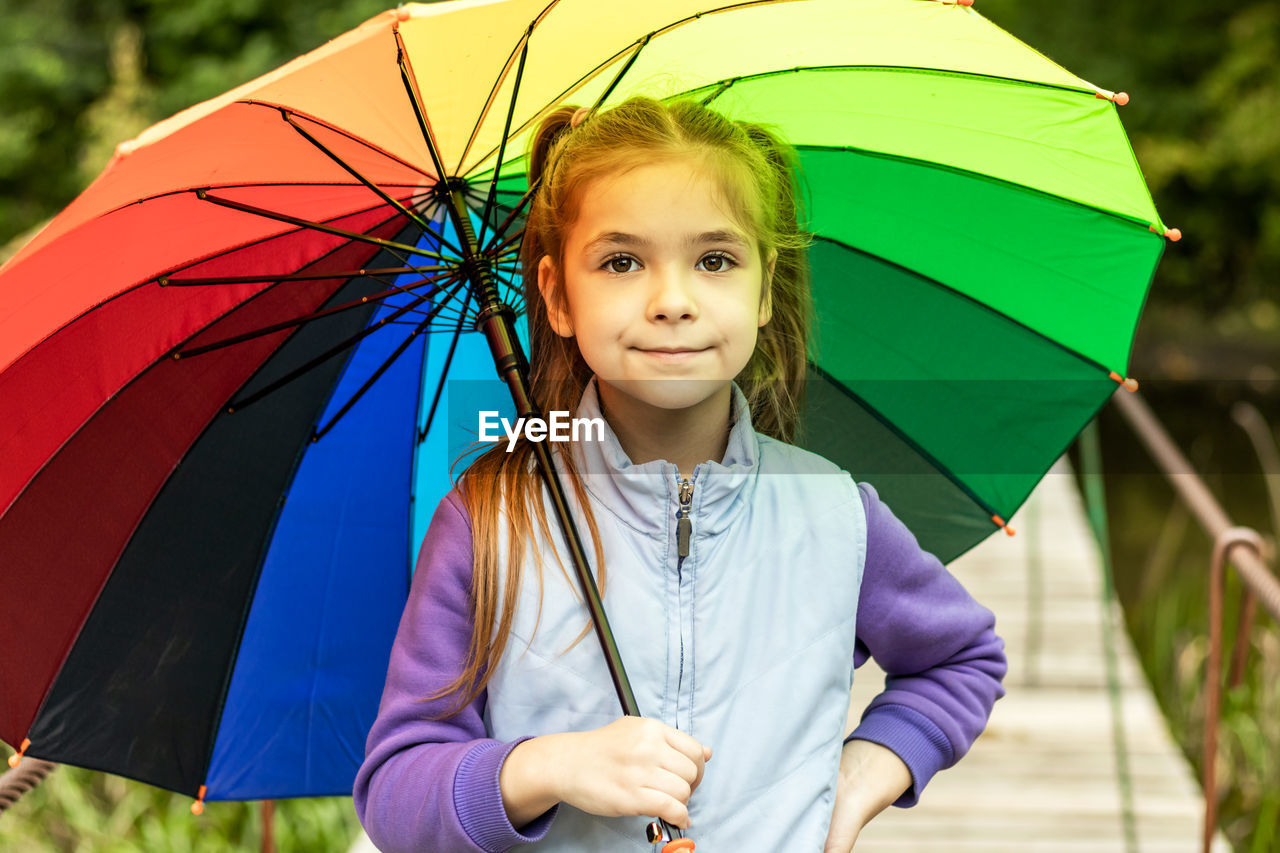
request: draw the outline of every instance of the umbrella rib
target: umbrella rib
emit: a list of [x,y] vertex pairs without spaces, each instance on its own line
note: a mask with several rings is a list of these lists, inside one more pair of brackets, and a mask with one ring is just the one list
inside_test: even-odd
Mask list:
[[447,185],[448,180],[434,135],[427,119],[417,80],[410,63],[407,50],[397,24],[392,31],[397,44],[397,63],[400,70],[402,82],[408,95],[418,124],[421,131],[437,174],[437,186]]
[[[289,328],[299,326],[311,321],[383,300],[391,296],[412,292],[422,285],[432,280],[424,278],[416,281],[409,285],[396,286],[371,296],[283,321],[258,329],[188,350],[184,350],[174,353],[173,358],[177,359],[193,357]],[[422,296],[428,296],[440,287],[434,287]]]
[[344,137],[397,164],[426,177],[431,176],[417,165],[366,140],[315,116],[286,105],[267,101],[251,99],[239,102],[246,105],[263,107],[275,110],[288,109],[291,114],[326,128],[336,134]]
[[407,257],[402,257],[399,252],[446,261],[451,259],[438,253],[430,252],[414,246],[370,236],[278,212],[211,195],[207,189],[194,190],[197,198],[221,206],[308,229],[331,234],[385,248],[406,266],[410,266]]
[[286,108],[281,108],[282,117],[300,135],[378,196],[403,214],[438,241],[438,243],[461,255],[461,250],[447,240],[443,234],[438,232],[418,213],[410,210],[385,192],[293,120],[291,113]]
[[484,122],[497,98],[497,94],[506,78],[516,58],[517,52],[527,51],[527,44],[537,26],[545,19],[560,0],[551,0],[550,4],[546,6],[530,24],[520,42],[513,48],[503,69],[500,73],[476,121],[456,167],[456,171],[460,171],[479,133],[480,127]]
[[815,240],[832,244],[893,267],[964,300],[979,308],[1004,320],[1049,343],[1068,354],[1108,375],[1113,371],[1088,356],[1073,349],[988,304],[973,297],[940,281],[875,254],[855,247],[837,239],[821,235],[814,235]]
[[520,229],[508,236],[499,243],[492,244],[487,250],[493,258],[518,255],[520,251],[520,247],[519,243],[524,235]]
[[[464,310],[453,333],[450,344],[436,387],[425,424],[417,433],[417,443],[421,444],[429,433],[435,417],[445,381],[450,369],[461,333],[466,321],[466,304],[464,304]],[[469,303],[472,294],[469,289],[466,302]]]
[[486,200],[482,210],[480,231],[477,240],[477,245],[483,246],[486,235],[486,229],[496,201],[496,189],[501,173],[502,161],[508,139],[528,54],[529,41],[536,21],[531,23],[524,37],[518,65],[499,149],[498,157]]
[[643,37],[637,45],[621,69],[591,108],[590,112],[594,115],[605,102],[633,66],[641,52],[650,42],[655,33],[650,33]]
[[[600,72],[629,52],[629,56],[621,71],[608,86],[605,93],[590,110],[594,113],[608,96],[616,88],[622,77],[632,66],[641,49],[650,42],[652,36],[663,31],[660,30],[649,34],[616,53],[573,83],[516,128],[515,133],[519,134],[541,119],[552,107],[562,102],[564,98],[593,78]],[[499,147],[491,149],[477,161],[477,167],[499,153]],[[499,168],[500,164],[495,164],[495,171]]]
[[408,305],[397,309],[393,313],[340,342],[287,374],[247,397],[229,404],[227,413],[233,413],[252,404],[296,379],[320,364],[348,349],[430,298],[430,294],[420,296]]
[[[497,241],[507,230],[529,202],[537,191],[537,184],[526,190],[515,207],[510,212],[501,225],[494,230],[493,239]],[[507,236],[500,242],[493,243],[483,251],[491,257],[498,257],[502,252],[516,243],[523,237],[523,231],[519,230]]]
[[475,123],[454,171],[459,171],[477,137],[482,126],[496,100],[498,92],[505,81],[517,59],[517,54],[522,68],[527,54],[528,42],[537,21],[535,20],[526,31],[511,52],[503,68],[499,74]]
[[175,287],[229,285],[264,282],[313,281],[364,276],[375,277],[380,275],[418,274],[442,272],[454,269],[452,265],[434,265],[430,266],[411,266],[340,271],[331,273],[303,273],[282,275],[270,274],[229,276],[223,277],[175,279],[163,276],[156,280],[160,286]]
[[[404,84],[429,153],[439,175],[436,187],[436,196],[442,204],[448,201],[447,212],[452,221],[463,248],[463,263],[470,267],[474,262],[476,249],[468,214],[465,210],[460,210],[457,198],[453,196],[454,188],[449,185],[453,182],[444,175],[441,154],[438,145],[426,116],[424,103],[397,23],[392,30],[399,50],[397,60]],[[464,180],[461,189],[465,192],[466,187]]]
[[931,466],[960,490],[989,516],[996,516],[1001,514],[989,505],[946,466],[926,450],[845,383],[839,380],[810,360],[809,367],[840,392],[848,397],[907,445]]
[[[737,82],[743,78],[740,77],[731,77],[727,80],[722,80],[715,85],[715,89],[708,95],[700,101],[703,107],[707,107],[711,106],[711,102],[725,93]],[[691,95],[699,90],[695,89],[692,91],[683,93],[686,96]]]
[[[325,425],[313,431],[312,442],[316,442],[323,438],[364,395],[376,382],[398,359],[429,324],[433,318],[432,312],[428,312],[426,318],[419,322],[387,359],[381,364]],[[459,281],[450,292],[450,298],[456,294],[457,288],[463,283]],[[447,300],[437,303],[437,307],[446,304]]]

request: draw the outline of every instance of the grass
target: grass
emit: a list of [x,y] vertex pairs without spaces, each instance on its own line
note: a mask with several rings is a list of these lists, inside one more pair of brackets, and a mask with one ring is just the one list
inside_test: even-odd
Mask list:
[[[247,853],[260,850],[262,828],[260,803],[207,802],[203,815],[191,814],[192,798],[108,774],[63,765],[0,817],[0,849],[10,853],[132,853],[159,851],[170,853]],[[316,853],[347,850],[360,829],[350,797],[278,800],[273,821],[275,849],[279,853]]]

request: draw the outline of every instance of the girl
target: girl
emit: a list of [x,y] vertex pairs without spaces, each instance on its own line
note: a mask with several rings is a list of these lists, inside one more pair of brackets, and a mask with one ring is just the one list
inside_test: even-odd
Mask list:
[[[597,579],[643,718],[623,718],[602,656],[594,641],[577,586],[561,559],[560,532],[551,528],[530,445],[496,446],[465,472],[430,524],[390,661],[386,687],[354,788],[356,812],[382,851],[499,851],[524,842],[557,851],[646,850],[645,826],[655,815],[684,828],[708,851],[850,850],[862,826],[887,805],[911,806],[934,773],[960,759],[983,728],[1001,688],[1006,663],[991,612],[979,606],[866,486],[820,457],[791,445],[805,376],[809,299],[791,156],[768,132],[723,118],[696,104],[634,99],[599,114],[564,108],[545,121],[532,150],[530,180],[541,183],[529,210],[523,245],[534,393],[545,409],[606,421],[604,439],[553,445],[554,457],[592,544]],[[886,686],[848,737],[844,729],[854,668],[870,655],[889,673]]]

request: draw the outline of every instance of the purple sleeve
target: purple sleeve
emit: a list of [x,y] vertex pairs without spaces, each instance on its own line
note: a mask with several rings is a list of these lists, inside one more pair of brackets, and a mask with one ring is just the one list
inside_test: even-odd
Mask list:
[[867,517],[867,553],[857,616],[855,666],[860,666],[871,655],[886,673],[885,689],[873,699],[849,739],[871,740],[892,750],[908,765],[914,783],[893,805],[911,807],[935,772],[957,763],[984,729],[995,701],[1005,694],[1001,682],[1007,670],[1003,640],[994,633],[995,614],[977,603],[934,555],[920,548],[915,537],[879,498],[873,486],[858,483]]
[[540,840],[548,830],[558,808],[553,808],[518,831],[507,818],[498,781],[500,769],[510,751],[525,738],[507,743],[486,737],[482,716],[486,696],[484,692],[455,715],[434,721],[425,717],[446,710],[455,698],[452,694],[430,703],[416,701],[451,682],[461,671],[472,628],[470,597],[472,554],[469,522],[454,492],[439,503],[426,535],[391,654],[379,712],[367,738],[365,759],[357,774],[352,793],[357,814],[372,842],[384,853],[407,853],[426,850],[502,851],[516,844]]

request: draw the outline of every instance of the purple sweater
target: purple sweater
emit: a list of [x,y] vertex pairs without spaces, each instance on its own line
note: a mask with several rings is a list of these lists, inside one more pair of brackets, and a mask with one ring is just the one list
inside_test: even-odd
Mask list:
[[[438,505],[421,550],[409,597],[391,653],[385,689],[353,790],[355,809],[372,842],[385,853],[433,851],[502,851],[517,844],[538,841],[552,825],[558,806],[523,827],[513,827],[506,815],[497,778],[507,754],[525,738],[505,743],[487,737],[483,720],[485,692],[453,717],[433,722],[424,717],[447,708],[452,696],[428,704],[418,701],[460,674],[472,627],[469,596],[473,573],[470,524],[457,493],[451,493]],[[891,748],[908,765],[914,783],[894,805],[912,806],[933,774],[961,758],[984,728],[995,701],[1004,694],[1001,682],[1006,670],[1003,642],[994,632],[994,614],[977,603],[933,555],[925,551],[867,483],[859,484],[867,519],[867,552],[856,621],[856,666],[872,656],[887,674],[885,690],[872,701],[849,739],[865,739]]]

